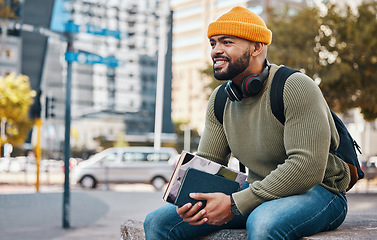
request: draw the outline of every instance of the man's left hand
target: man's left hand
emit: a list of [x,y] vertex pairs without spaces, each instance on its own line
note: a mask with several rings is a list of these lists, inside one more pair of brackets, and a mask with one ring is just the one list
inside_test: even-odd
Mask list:
[[202,217],[209,219],[206,223],[214,225],[221,225],[225,224],[231,220],[232,220],[234,216],[231,212],[231,205],[230,196],[222,193],[190,193],[190,197],[197,200],[207,200],[206,206],[204,209],[206,214]]

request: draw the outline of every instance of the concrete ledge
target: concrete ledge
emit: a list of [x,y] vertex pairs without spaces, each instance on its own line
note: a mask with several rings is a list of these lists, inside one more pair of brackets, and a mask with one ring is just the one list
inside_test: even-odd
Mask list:
[[[312,236],[303,238],[302,240],[328,240],[343,239],[358,240],[362,239],[367,240],[373,240],[377,239],[377,220],[373,214],[369,216],[351,216],[337,229],[333,231],[324,232],[316,234]],[[144,240],[145,238],[143,228],[143,221],[127,220],[121,226],[121,240]],[[200,238],[200,240],[217,240],[240,239],[246,239],[246,230],[235,230],[226,229],[213,233],[205,237]]]
[[[143,227],[143,221],[127,220],[121,225],[121,240],[144,240],[145,238]],[[211,234],[205,237],[203,237],[197,240],[215,240],[242,239],[246,239],[246,230],[242,229],[225,229]]]
[[121,236],[120,240],[144,240],[145,238],[143,226],[143,221],[130,220],[126,220],[121,226],[120,228]]

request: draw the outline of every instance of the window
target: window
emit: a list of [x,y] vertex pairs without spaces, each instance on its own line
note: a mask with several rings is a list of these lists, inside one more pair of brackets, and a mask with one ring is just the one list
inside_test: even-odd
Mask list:
[[195,21],[185,22],[187,23],[175,24],[173,27],[173,32],[176,33],[180,33],[195,30],[201,30],[199,29],[203,28],[203,21],[199,20],[193,20]]
[[117,153],[114,153],[107,155],[103,158],[102,157],[101,162],[105,163],[114,162],[116,161],[117,157]]
[[171,156],[167,153],[151,153],[147,155],[147,160],[150,161],[158,162],[159,161],[168,161],[170,157]]
[[202,12],[203,11],[203,7],[201,6],[193,6],[195,7],[188,8],[181,10],[180,10],[173,12],[173,17],[176,18],[181,18],[191,16]]
[[146,161],[146,156],[145,156],[146,154],[145,153],[133,152],[127,152],[123,154],[123,158],[122,160],[126,162],[135,162]]
[[5,56],[8,58],[12,58],[13,56],[13,51],[9,49],[6,49],[5,52]]

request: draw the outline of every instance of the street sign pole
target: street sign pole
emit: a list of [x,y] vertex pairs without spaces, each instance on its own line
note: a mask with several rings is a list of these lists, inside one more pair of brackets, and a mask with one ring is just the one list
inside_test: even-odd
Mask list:
[[156,96],[155,116],[154,139],[154,148],[158,151],[161,147],[162,123],[163,119],[162,114],[163,116],[163,96],[165,77],[165,56],[167,52],[167,47],[166,49],[167,41],[167,36],[166,38],[167,31],[166,27],[167,23],[167,18],[169,9],[168,0],[164,0],[162,7],[161,5],[161,10],[159,26],[160,27],[159,32],[159,38],[158,61],[157,77]]
[[[71,152],[70,145],[70,136],[71,114],[71,93],[72,71],[72,61],[67,61],[67,71],[66,86],[65,109],[65,130],[64,153],[64,173],[65,179],[64,184],[63,207],[63,228],[70,228],[70,194],[69,173],[70,169],[69,168],[69,164]],[[67,51],[73,51],[73,37],[71,32],[67,32]]]
[[[67,64],[66,89],[65,106],[65,129],[64,152],[64,178],[65,176],[64,184],[63,207],[63,228],[70,228],[70,194],[69,171],[70,173],[69,165],[71,153],[70,142],[71,109],[71,97],[72,75],[72,62],[78,62],[84,64],[104,64],[110,67],[118,67],[120,63],[115,57],[102,57],[98,55],[89,53],[81,53],[82,58],[79,53],[74,52],[73,45],[73,37],[75,33],[84,32],[95,35],[114,37],[114,38],[121,39],[122,35],[119,30],[109,30],[90,25],[83,27],[74,23],[71,19],[65,25],[65,35],[59,32],[56,32],[46,28],[12,21],[6,27],[11,29],[15,29],[40,34],[44,36],[51,37],[62,41],[67,42],[67,50],[65,56]],[[0,157],[1,153],[2,136],[0,136]],[[83,63],[79,61],[83,59]],[[82,29],[80,32],[80,26]]]

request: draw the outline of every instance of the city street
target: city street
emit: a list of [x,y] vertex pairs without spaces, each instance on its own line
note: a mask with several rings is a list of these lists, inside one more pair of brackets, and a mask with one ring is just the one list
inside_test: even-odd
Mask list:
[[[96,190],[82,190],[76,186],[71,186],[71,229],[62,229],[62,212],[63,190],[62,185],[44,185],[40,187],[40,192],[36,194],[34,185],[18,185],[0,184],[0,240],[19,240],[23,239],[34,240],[111,240],[120,239],[120,225],[127,219],[143,220],[148,212],[164,204],[162,197],[163,192],[155,192],[152,186],[143,184],[112,184],[107,188],[103,185]],[[360,213],[371,218],[377,218],[377,187],[373,184],[366,188],[366,181],[362,181],[347,195],[349,203],[349,216],[357,217]]]

